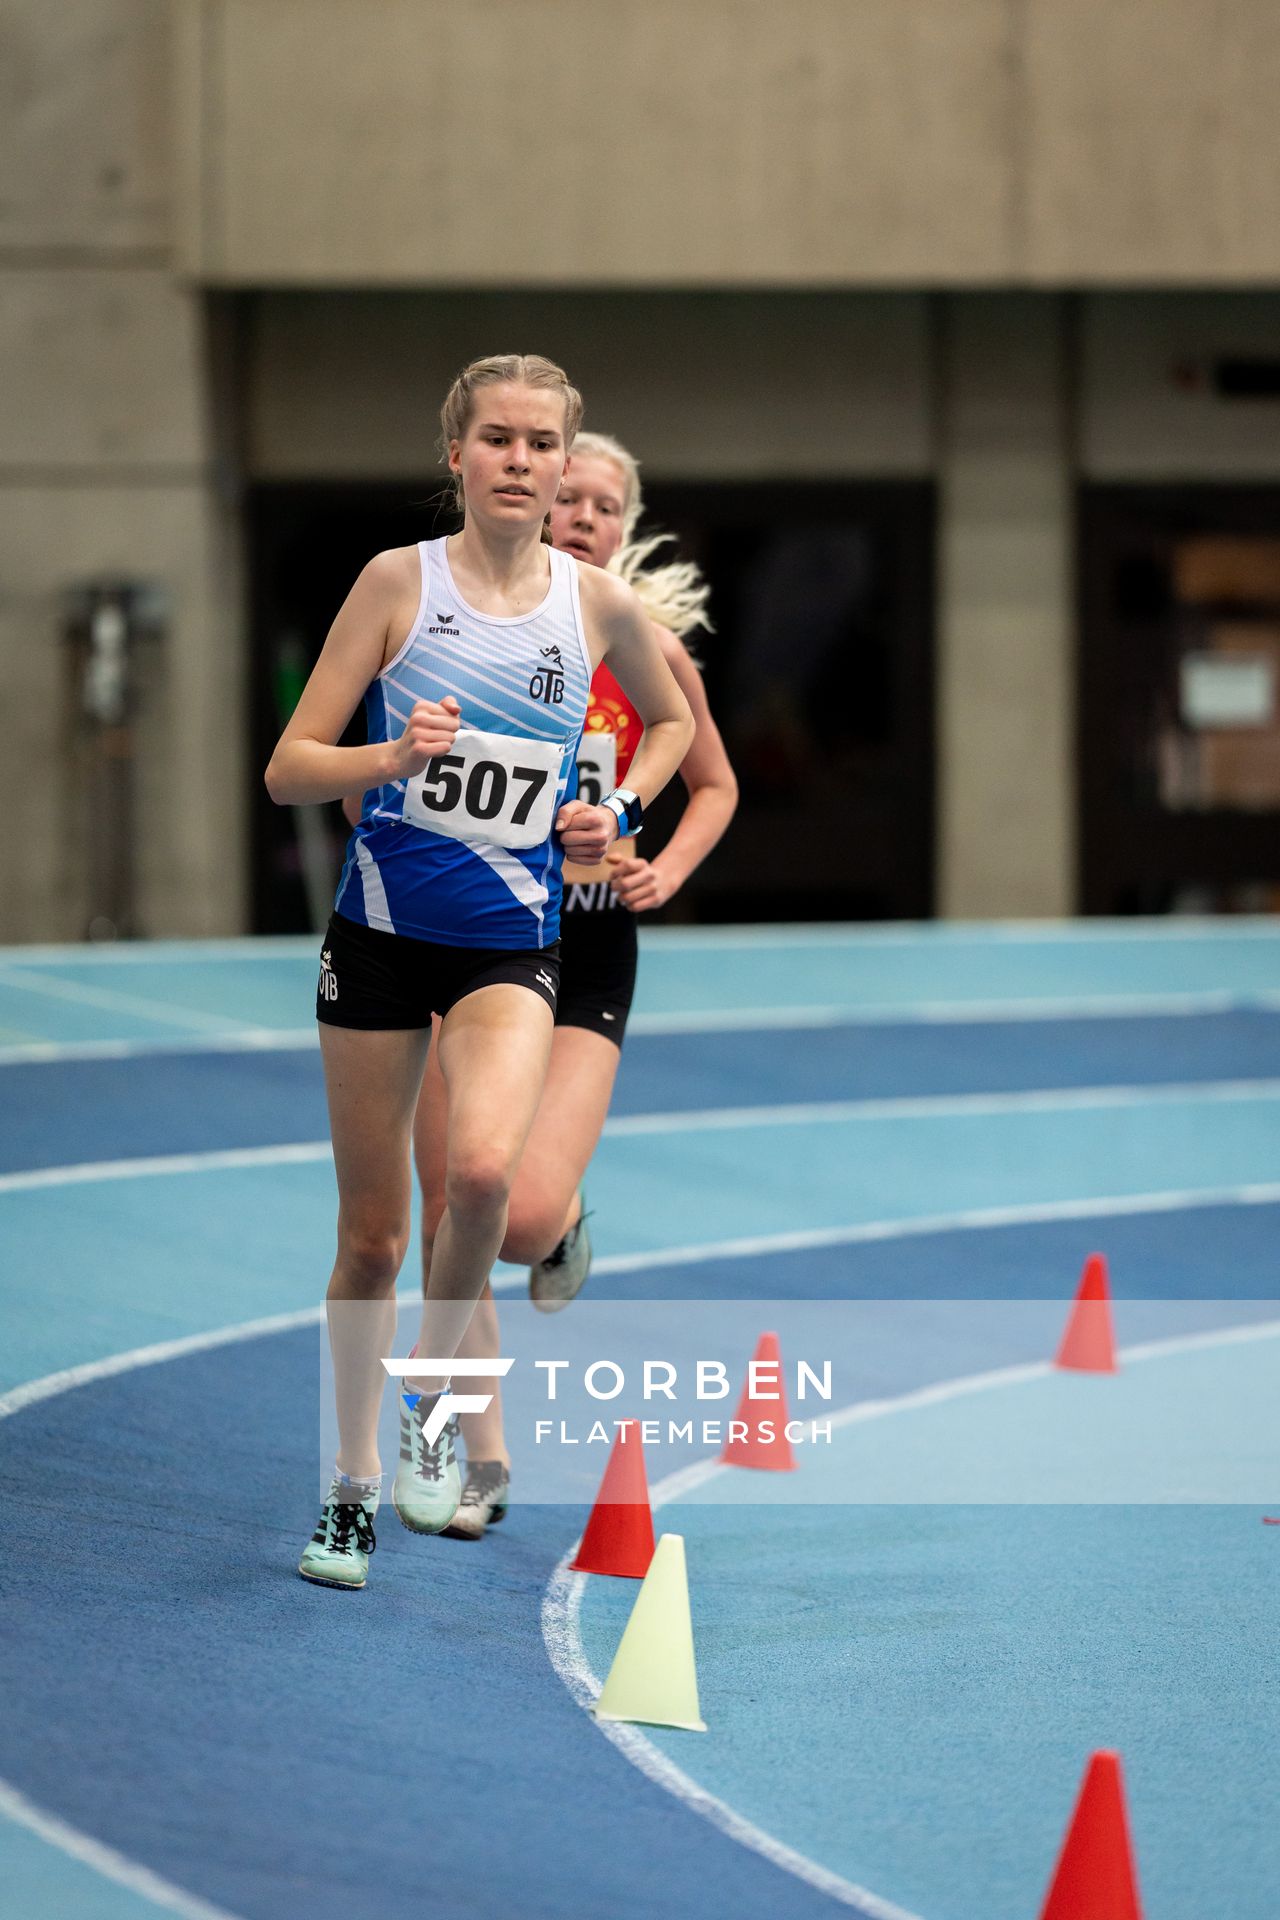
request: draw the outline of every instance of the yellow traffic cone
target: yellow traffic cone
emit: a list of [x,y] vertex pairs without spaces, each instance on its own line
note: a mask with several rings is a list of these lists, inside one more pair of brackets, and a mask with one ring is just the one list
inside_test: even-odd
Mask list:
[[683,1537],[674,1533],[661,1535],[603,1687],[593,1709],[598,1718],[706,1731],[705,1722],[700,1718]]

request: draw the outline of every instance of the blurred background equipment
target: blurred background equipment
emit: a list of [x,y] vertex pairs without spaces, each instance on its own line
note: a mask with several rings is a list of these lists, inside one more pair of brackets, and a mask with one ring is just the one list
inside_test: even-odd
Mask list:
[[139,924],[136,883],[135,722],[138,701],[136,652],[144,642],[162,639],[167,625],[168,601],[165,589],[157,584],[103,578],[67,589],[63,597],[63,632],[70,646],[76,690],[71,784],[86,845],[87,900],[83,936],[91,941],[138,937],[147,930]]

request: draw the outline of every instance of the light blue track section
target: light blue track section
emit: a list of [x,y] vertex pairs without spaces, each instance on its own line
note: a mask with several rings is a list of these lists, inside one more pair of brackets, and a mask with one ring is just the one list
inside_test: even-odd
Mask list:
[[[996,1207],[1237,1186],[1280,1179],[1280,1101],[1213,1102],[1193,1096],[1174,1102],[1146,1098],[1129,1108],[674,1131],[605,1141],[591,1179],[600,1253],[619,1254]],[[759,1515],[720,1515],[728,1565],[757,1565],[735,1649],[707,1646],[707,1683],[717,1702],[710,1755],[734,1734],[760,1757],[760,1775],[705,1773],[706,1783],[776,1830],[767,1770],[813,1763],[812,1737],[834,1669],[823,1607],[880,1579],[865,1633],[883,1663],[904,1622],[935,1650],[966,1566],[975,1582],[962,1604],[971,1658],[938,1701],[928,1661],[911,1658],[874,1722],[875,1692],[846,1674],[867,1766],[855,1777],[822,1777],[781,1837],[873,1887],[886,1832],[929,1825],[925,1810],[1000,1743],[996,1707],[986,1717],[975,1675],[1001,1654],[1000,1616],[1020,1604],[1051,1627],[1031,1571],[1053,1566],[1054,1535],[1022,1536],[1026,1556],[994,1520],[986,1542],[883,1509],[856,1539],[836,1529],[813,1562],[803,1528],[772,1541],[782,1559],[760,1564]],[[192,1172],[0,1194],[6,1298],[0,1312],[0,1388],[119,1351],[318,1304],[331,1257],[335,1195],[331,1166],[325,1163]],[[829,1008],[856,1018],[886,1011],[1212,995],[1244,1003],[1280,991],[1280,927],[1264,921],[971,929],[672,931],[646,935],[638,1008],[658,1017]],[[316,943],[307,940],[104,950],[11,950],[0,956],[0,1045],[215,1042],[251,1029],[297,1035],[310,1025]],[[950,1809],[977,1822],[1011,1887],[1021,1889],[1053,1854],[1084,1750],[1101,1742],[1085,1689],[1063,1714],[1063,1670],[1050,1662],[1062,1685],[1045,1693],[1006,1801]],[[77,1912],[93,1920],[141,1920],[156,1909],[8,1824],[0,1828],[0,1870],[21,1911]],[[1230,1624],[1246,1633],[1254,1548],[1222,1536]],[[769,1741],[760,1739],[761,1713],[777,1678],[761,1671],[773,1648],[788,1650]],[[940,1712],[938,1767],[906,1734]],[[587,1610],[588,1635],[602,1660],[616,1620]],[[1223,1598],[1187,1577],[1187,1617]],[[1233,1680],[1206,1655],[1196,1685],[1229,1689]],[[1250,1807],[1220,1808],[1226,1850]],[[1237,1741],[1246,1752],[1254,1720],[1242,1699]],[[1171,1535],[1157,1534],[1151,1566],[1166,1565]],[[755,1045],[785,1050],[786,1033],[763,1030]],[[1201,1652],[1189,1625],[1169,1651]],[[1137,1585],[1134,1620],[1158,1601]],[[1110,1670],[1123,1675],[1125,1647],[1117,1640]],[[1125,1744],[1124,1714],[1107,1734]]]
[[[596,1242],[600,1254],[627,1254],[807,1229],[837,1229],[877,1220],[921,1218],[1000,1206],[1220,1188],[1274,1181],[1280,1171],[1280,1099],[1217,1103],[1190,1099],[1123,1109],[714,1130],[605,1139],[592,1172],[591,1203],[600,1216]],[[0,1194],[7,1263],[22,1281],[5,1314],[3,1385],[134,1346],[318,1304],[332,1259],[336,1196],[332,1166],[324,1161],[115,1179]]]
[[[1123,1751],[1141,1879],[1151,1920],[1199,1920],[1218,1911],[1238,1920],[1272,1920],[1280,1871],[1280,1832],[1270,1814],[1280,1793],[1271,1654],[1280,1626],[1275,1540],[1254,1506],[1195,1504],[1260,1499],[1280,1460],[1280,1342],[1274,1337],[1152,1357],[1109,1377],[1052,1374],[837,1429],[829,1456],[806,1449],[803,1471],[826,1477],[841,1501],[860,1480],[874,1506],[794,1507],[776,1475],[767,1516],[758,1510],[765,1476],[733,1471],[661,1509],[660,1529],[685,1532],[707,1737],[647,1729],[648,1738],[700,1784],[788,1845],[929,1920],[1029,1920],[1038,1910],[1086,1754],[1104,1745]],[[622,1582],[589,1581],[582,1613],[584,1652],[597,1675],[606,1672],[631,1603]],[[1159,1427],[1170,1449],[1134,1466]]]
[[[1035,1002],[1208,993],[1245,998],[1280,991],[1280,933],[1270,920],[1236,922],[1228,935],[1217,922],[1088,923],[1045,929],[938,927],[861,932],[849,929],[657,930],[644,933],[638,1011],[724,1014],[733,1009],[834,1007],[855,1013],[933,1003]],[[161,1040],[183,1032],[207,1036],[249,1026],[293,1031],[308,1025],[318,943],[294,940],[93,950],[11,949],[0,955],[0,1045],[34,1041]]]

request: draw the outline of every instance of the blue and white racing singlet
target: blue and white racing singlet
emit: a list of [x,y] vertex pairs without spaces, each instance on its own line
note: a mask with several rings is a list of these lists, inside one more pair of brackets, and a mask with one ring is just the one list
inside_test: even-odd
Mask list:
[[546,947],[559,937],[562,851],[552,829],[560,805],[576,791],[575,757],[586,714],[591,668],[582,625],[576,561],[550,547],[551,580],[547,596],[533,612],[512,618],[482,614],[465,605],[452,579],[443,538],[418,544],[422,585],[418,610],[405,645],[365,692],[368,740],[382,743],[402,734],[415,701],[456,698],[462,713],[455,749],[410,779],[372,789],[364,796],[362,818],[352,835],[335,902],[337,913],[359,924],[447,945],[515,950]]

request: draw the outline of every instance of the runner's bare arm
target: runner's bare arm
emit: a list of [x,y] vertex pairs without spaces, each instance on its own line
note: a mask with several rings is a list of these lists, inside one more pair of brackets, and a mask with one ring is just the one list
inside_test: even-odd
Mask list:
[[[627,785],[647,808],[677,770],[693,742],[694,724],[688,703],[662,653],[653,626],[633,591],[622,580],[595,567],[581,566],[579,578],[584,617],[595,661],[607,657],[611,670],[644,723],[644,734],[627,774]],[[598,862],[618,834],[618,821],[611,810],[575,800],[562,809],[556,823],[567,857],[583,864]]]
[[339,798],[420,771],[431,757],[448,751],[460,720],[456,701],[420,701],[413,707],[404,734],[395,742],[343,748],[336,744],[368,687],[383,667],[388,638],[409,600],[417,604],[416,551],[409,547],[379,553],[365,566],[336,617],[297,706],[277,744],[264,777],[270,797],[279,805],[315,803]]
[[701,673],[681,640],[665,628],[654,626],[662,651],[688,701],[696,724],[695,738],[678,771],[690,798],[670,839],[653,861],[612,855],[614,892],[630,911],[649,911],[666,904],[721,839],[736,810],[739,786],[711,711]]

